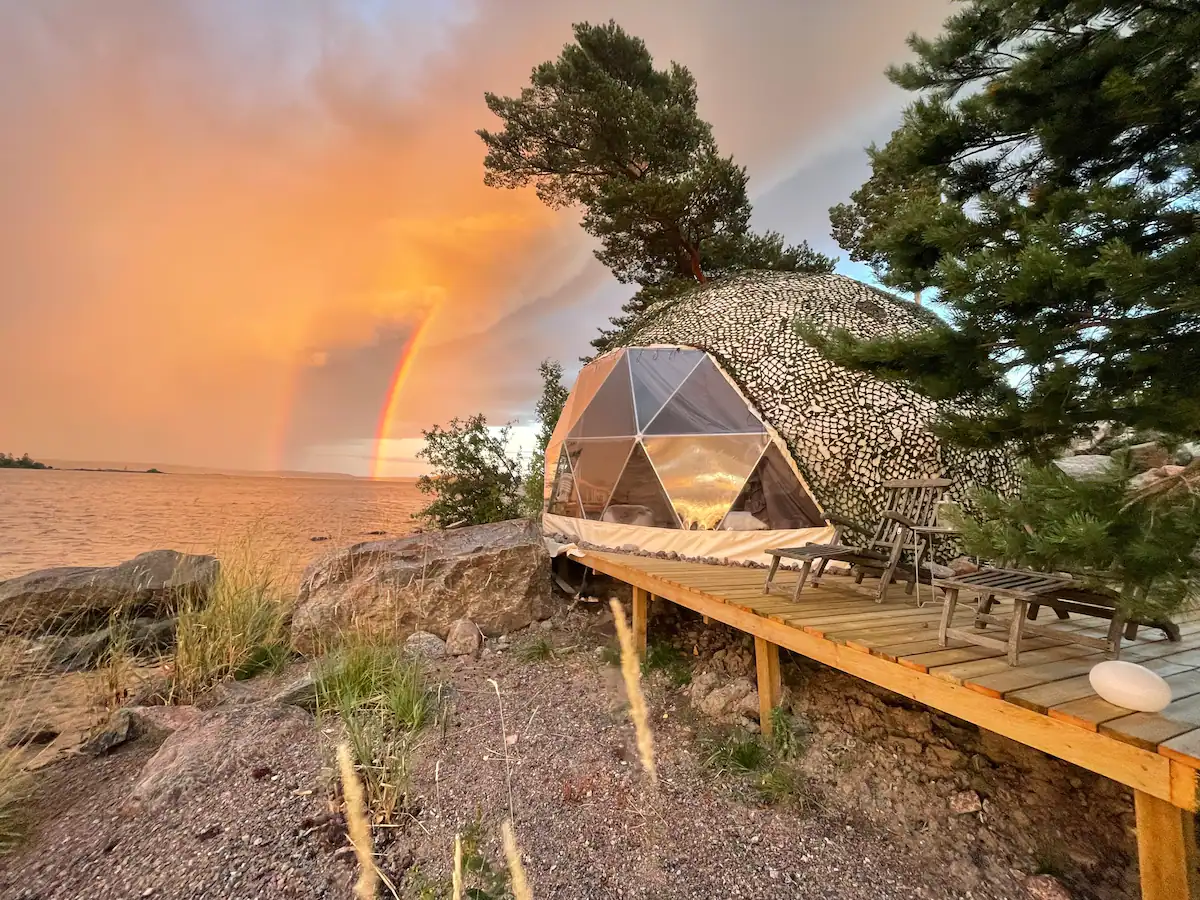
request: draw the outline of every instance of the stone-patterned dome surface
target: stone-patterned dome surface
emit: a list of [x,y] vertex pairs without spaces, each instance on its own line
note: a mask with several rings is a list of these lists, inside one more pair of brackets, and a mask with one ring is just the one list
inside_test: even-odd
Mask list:
[[825,331],[841,327],[863,338],[918,331],[937,321],[931,312],[845,276],[755,272],[718,280],[651,309],[643,326],[627,337],[626,346],[679,345],[706,350],[720,363],[767,422],[781,434],[822,509],[870,523],[882,512],[885,480],[944,477],[955,481],[946,499],[961,502],[974,483],[1008,491],[1017,484],[1013,457],[1004,451],[969,451],[941,443],[929,427],[938,415],[938,404],[901,384],[884,382],[833,364],[797,335],[794,325],[798,320]]

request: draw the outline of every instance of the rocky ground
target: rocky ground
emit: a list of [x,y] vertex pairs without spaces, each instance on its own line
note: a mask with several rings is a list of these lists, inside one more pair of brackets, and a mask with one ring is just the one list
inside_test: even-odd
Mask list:
[[[511,636],[488,641],[483,653],[431,661],[430,682],[442,685],[442,715],[423,731],[413,759],[408,806],[391,827],[374,830],[378,864],[402,898],[447,898],[455,834],[467,838],[469,879],[479,898],[502,896],[504,868],[498,838],[498,824],[511,813],[536,897],[590,898],[797,897],[894,898],[1123,897],[1132,885],[1127,817],[1128,798],[1115,785],[901,702],[827,669],[784,663],[800,743],[786,790],[767,797],[758,788],[759,774],[715,770],[708,758],[732,727],[753,731],[752,653],[741,636],[673,609],[652,620],[652,634],[681,650],[646,680],[660,784],[651,788],[638,761],[619,672],[611,663],[612,623],[604,605],[584,603]],[[77,754],[40,772],[30,810],[36,828],[25,846],[0,862],[0,897],[44,900],[73,898],[349,897],[357,869],[331,795],[330,746],[339,726],[279,701],[280,689],[304,673],[299,663],[286,672],[219,689],[197,708],[160,707],[126,716],[138,737],[99,757]]]

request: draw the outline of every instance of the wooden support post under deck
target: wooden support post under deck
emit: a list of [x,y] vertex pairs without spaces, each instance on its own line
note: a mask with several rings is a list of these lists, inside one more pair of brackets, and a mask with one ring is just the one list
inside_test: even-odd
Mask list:
[[648,590],[634,586],[633,594],[632,628],[635,648],[640,658],[645,658],[647,642],[647,631],[648,611],[650,595]]
[[1169,802],[1136,790],[1134,792],[1142,900],[1200,900],[1200,884],[1197,880],[1196,857],[1197,848],[1193,814],[1177,807]]
[[756,636],[754,637],[760,707],[760,726],[763,734],[769,736],[772,730],[771,712],[780,702],[782,690],[778,645]]

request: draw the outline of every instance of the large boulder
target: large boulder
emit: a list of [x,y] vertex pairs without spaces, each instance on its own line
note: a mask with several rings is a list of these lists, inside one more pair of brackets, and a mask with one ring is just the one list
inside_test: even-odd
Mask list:
[[0,631],[27,634],[54,632],[75,634],[86,633],[106,624],[111,613],[158,618],[174,614],[185,600],[204,603],[219,573],[219,564],[215,557],[184,554],[173,550],[157,550],[144,553],[113,567],[63,567],[41,570],[0,582]]
[[361,629],[388,633],[399,639],[419,629],[445,637],[456,620],[469,617],[486,635],[498,635],[528,626],[535,619],[549,617],[551,597],[550,561],[537,521],[514,520],[498,523],[409,536],[399,539],[361,543],[318,559],[305,570],[292,619],[293,640],[301,650],[316,649],[346,629]]

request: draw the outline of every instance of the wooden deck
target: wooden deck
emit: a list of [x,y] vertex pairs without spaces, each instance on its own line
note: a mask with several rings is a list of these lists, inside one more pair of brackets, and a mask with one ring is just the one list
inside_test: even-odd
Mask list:
[[[1160,631],[1143,628],[1135,641],[1125,642],[1121,657],[1156,670],[1172,687],[1174,701],[1159,714],[1134,713],[1101,700],[1092,690],[1086,673],[1105,656],[1099,651],[1075,644],[1059,644],[1046,637],[1025,640],[1018,667],[1009,667],[1002,651],[952,641],[943,649],[936,642],[941,600],[918,607],[899,585],[884,604],[875,603],[870,582],[860,587],[847,577],[828,576],[818,588],[806,587],[798,603],[781,593],[763,594],[763,570],[684,563],[626,554],[586,551],[578,562],[634,586],[634,625],[644,645],[646,606],[652,595],[681,605],[755,636],[763,711],[778,701],[778,650],[780,646],[1125,784],[1134,790],[1143,896],[1146,900],[1200,899],[1195,858],[1194,818],[1200,762],[1200,621],[1181,624],[1182,642],[1170,643]],[[1074,616],[1049,628],[1104,636],[1109,623],[1089,617]],[[780,591],[794,587],[797,574],[790,572],[776,576]],[[974,612],[961,607],[954,625],[970,628]]]

